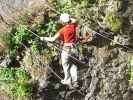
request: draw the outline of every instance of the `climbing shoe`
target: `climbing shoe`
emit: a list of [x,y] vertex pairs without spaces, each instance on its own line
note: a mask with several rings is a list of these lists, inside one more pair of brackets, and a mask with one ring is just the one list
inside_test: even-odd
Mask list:
[[74,82],[72,85],[73,88],[78,88],[79,86],[78,82]]
[[71,85],[71,82],[70,81],[62,80],[61,79],[61,83],[65,85]]

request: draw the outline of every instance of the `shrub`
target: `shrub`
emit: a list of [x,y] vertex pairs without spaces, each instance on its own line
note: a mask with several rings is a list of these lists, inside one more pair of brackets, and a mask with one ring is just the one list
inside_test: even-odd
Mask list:
[[[0,87],[6,91],[13,100],[15,99],[16,100],[26,100],[24,99],[22,98],[29,98],[27,97],[31,96],[32,92],[32,85],[27,83],[29,82],[28,81],[30,78],[27,72],[23,69],[6,68],[5,68],[1,68],[3,69],[0,69],[0,80],[2,80],[2,83]],[[19,99],[16,99],[17,98]]]
[[27,26],[23,25],[19,25],[17,26],[13,26],[11,30],[11,31],[10,35],[11,33],[10,38],[10,55],[15,57],[16,55],[17,50],[22,46],[22,43],[28,39],[28,36],[29,34],[27,30]]
[[16,70],[7,68],[4,68],[0,69],[0,80],[4,81],[15,80],[15,71]]
[[20,98],[18,99],[23,98],[27,96],[28,98],[30,96],[32,92],[32,88],[31,85],[23,83],[19,84],[21,83],[16,83],[12,86],[10,94],[11,95],[15,97],[16,97]]
[[122,20],[118,17],[116,15],[114,12],[110,12],[106,15],[105,19],[107,23],[111,29],[112,31],[116,31],[120,30],[122,24]]
[[23,69],[18,69],[20,70],[16,70],[15,75],[15,77],[18,82],[19,83],[23,83],[27,82],[30,78],[27,72]]

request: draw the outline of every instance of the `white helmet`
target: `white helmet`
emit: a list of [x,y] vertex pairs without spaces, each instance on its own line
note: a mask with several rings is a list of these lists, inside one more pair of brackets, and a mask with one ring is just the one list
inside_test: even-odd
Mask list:
[[64,13],[60,15],[60,21],[66,23],[70,21],[70,15],[68,13]]

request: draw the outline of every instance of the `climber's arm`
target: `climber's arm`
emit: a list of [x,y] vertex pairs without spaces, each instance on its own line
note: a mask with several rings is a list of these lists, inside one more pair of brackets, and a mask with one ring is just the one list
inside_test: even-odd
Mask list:
[[40,37],[40,39],[44,41],[53,42],[57,39],[59,38],[60,34],[58,31],[53,37]]

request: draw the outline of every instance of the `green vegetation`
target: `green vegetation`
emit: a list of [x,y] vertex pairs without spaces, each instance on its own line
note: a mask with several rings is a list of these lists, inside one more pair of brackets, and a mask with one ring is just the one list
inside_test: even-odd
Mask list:
[[19,83],[15,83],[13,84],[14,83],[10,84],[11,86],[12,84],[10,94],[11,95],[18,98],[18,100],[22,99],[20,98],[25,98],[30,96],[32,92],[32,88],[31,85],[22,83],[21,84]]
[[22,42],[28,39],[28,35],[27,28],[25,25],[20,25],[12,27],[10,39],[10,52],[12,56],[16,56],[17,49],[18,49],[22,46]]
[[22,69],[7,68],[4,68],[0,69],[0,86],[3,90],[7,92],[8,95],[12,98],[16,98],[16,100],[25,100],[22,98],[26,98],[29,97],[32,93],[32,87],[29,83],[28,85],[28,81],[30,78],[26,71],[25,70],[21,68]]
[[133,57],[131,57],[130,61],[129,59],[130,63],[129,61],[130,70],[129,72],[130,74],[130,80],[129,81],[132,85],[133,83]]
[[[0,36],[0,42],[6,41],[6,43],[10,44],[10,56],[17,58],[16,57],[18,52],[21,53],[24,49],[23,44],[30,48],[32,53],[38,53],[38,52],[44,56],[45,63],[48,64],[53,60],[52,58],[56,56],[58,54],[58,50],[50,43],[46,43],[47,48],[41,45],[40,46],[41,42],[38,37],[37,37],[27,30],[29,29],[35,32],[35,34],[39,35],[40,36],[53,36],[57,32],[60,27],[60,25],[58,22],[57,15],[50,17],[52,16],[47,15],[48,18],[45,23],[45,21],[39,21],[42,19],[37,18],[34,20],[32,20],[32,24],[30,28],[30,26],[27,22],[29,19],[29,15],[33,15],[31,14],[26,14],[25,16],[21,16],[20,19],[20,24],[18,25],[12,25],[11,28],[10,37],[7,35]],[[27,100],[25,99],[32,95],[32,85],[27,83],[28,82],[30,78],[28,74],[24,69],[20,68],[21,69],[7,68],[2,68],[4,69],[0,69],[0,87],[6,91],[11,98],[17,98],[14,100]],[[92,6],[98,4],[96,3],[102,4],[106,3],[108,0],[60,0],[48,0],[53,3],[57,11],[62,12],[66,12],[70,13],[75,16],[78,16],[78,18],[81,18],[81,16],[84,21],[84,22],[88,22],[92,25],[89,26],[93,26],[95,27],[97,25],[96,22],[99,16],[99,13],[97,13],[91,9],[91,11],[87,10],[85,10],[85,11],[93,13],[91,13],[83,15],[80,15],[80,10],[78,9],[94,7]],[[107,23],[112,31],[119,31],[122,25],[122,22],[120,18],[116,16],[117,15],[113,12],[109,12],[105,17]],[[81,57],[82,56],[86,55],[87,48],[86,50],[86,46],[80,45],[77,47],[81,53]],[[29,55],[26,60],[29,64],[29,66],[32,66],[33,62],[34,62],[31,55],[30,54],[30,58]],[[133,80],[133,71],[131,71],[131,83]],[[130,63],[132,67],[133,65],[133,58]],[[84,23],[84,25],[88,25],[88,23]],[[84,12],[84,10],[82,9],[83,11],[81,12]],[[48,13],[52,13],[54,12],[50,12]]]
[[[29,98],[32,94],[32,85],[28,83],[28,82],[30,78],[28,74],[24,69],[20,68],[21,69],[7,68],[3,68],[1,69],[0,70],[0,86],[12,99],[17,98],[14,100],[28,100],[28,96]],[[31,49],[32,53],[36,53],[42,50],[39,44],[41,43],[39,39],[30,32],[28,30],[28,24],[27,24],[23,22],[24,23],[22,23],[18,25],[13,25],[11,28],[10,37],[8,38],[10,45],[9,52],[11,57],[15,57],[16,59],[17,53],[18,52],[23,51],[24,49],[23,44],[27,46],[27,47]],[[56,22],[58,21],[53,18],[49,18],[48,23],[43,24],[39,23],[35,23],[34,26],[35,31],[37,32],[36,34],[40,36],[53,36],[57,31],[59,27],[58,23]],[[48,48],[44,48],[43,51],[43,52],[47,52],[47,55],[44,55],[49,57],[45,57],[45,62],[48,63],[52,61],[52,57],[56,55],[57,54],[56,51],[57,51],[54,47],[54,46],[48,43],[48,45],[47,43]],[[27,17],[22,17],[21,21],[22,20],[25,20],[26,22]]]
[[52,36],[58,31],[59,27],[59,23],[57,22],[58,21],[52,18],[49,18],[48,23],[44,24],[44,25],[41,29],[40,27],[40,32],[38,33],[43,33],[44,36]]
[[108,0],[98,0],[98,3],[101,4],[106,4]]
[[15,80],[15,74],[14,69],[4,68],[5,69],[0,69],[0,80]]
[[120,30],[120,29],[122,25],[122,20],[121,22],[120,18],[118,18],[114,12],[109,12],[106,16],[105,18],[107,23],[108,25],[109,23],[109,28],[110,26],[111,30],[116,32],[116,31]]
[[20,70],[16,70],[15,75],[16,80],[17,78],[18,83],[23,83],[28,81],[29,80],[29,76],[27,72],[23,69],[18,69]]

